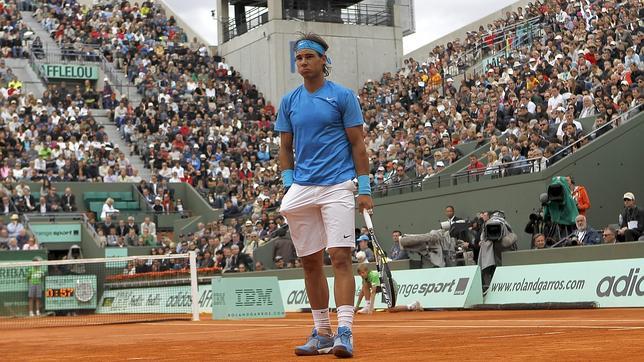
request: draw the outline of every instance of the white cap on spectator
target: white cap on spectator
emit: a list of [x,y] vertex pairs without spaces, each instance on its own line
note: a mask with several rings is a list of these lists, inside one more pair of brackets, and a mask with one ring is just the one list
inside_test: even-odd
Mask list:
[[451,78],[449,78],[445,81],[448,82],[452,82],[455,81]]
[[379,166],[377,170],[378,171],[385,171],[385,168],[383,166]]
[[515,61],[513,65],[513,67],[520,67],[521,65],[521,63],[517,61]]
[[443,167],[445,166],[443,161],[439,161],[436,163],[436,167]]
[[624,194],[623,198],[626,199],[631,200],[635,200],[635,197],[633,193],[632,192],[628,192]]
[[629,85],[628,81],[624,80],[622,80],[621,83],[623,85],[627,85],[628,86]]
[[563,55],[561,54],[557,54],[555,57],[555,59],[562,59],[563,57]]
[[506,72],[508,73],[506,74],[513,75],[514,73],[514,72],[512,68],[509,68]]
[[530,57],[529,62],[536,62],[536,59],[535,58],[531,58]]
[[252,226],[253,224],[251,220],[247,220],[245,223],[245,226]]
[[42,99],[37,99],[37,103],[42,103],[43,102]]
[[109,80],[106,76],[104,79],[104,82],[108,82]]
[[494,72],[494,68],[493,70],[492,68],[487,71],[489,73],[490,72]]
[[560,107],[557,108],[557,111],[565,112],[566,109],[565,108],[560,106]]
[[557,40],[561,40],[562,38],[562,36],[560,35],[558,35],[553,39]]
[[429,122],[429,121],[425,123],[424,126],[427,127],[431,127],[431,125],[432,127],[431,122]]

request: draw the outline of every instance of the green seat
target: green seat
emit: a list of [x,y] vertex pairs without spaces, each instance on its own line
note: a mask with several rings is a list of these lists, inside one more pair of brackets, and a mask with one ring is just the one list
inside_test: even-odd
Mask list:
[[87,201],[99,201],[103,202],[109,197],[109,193],[107,192],[85,192],[83,196],[84,200]]
[[112,192],[112,196],[115,200],[126,201],[135,201],[135,199],[132,193],[133,192],[114,192],[113,194]]

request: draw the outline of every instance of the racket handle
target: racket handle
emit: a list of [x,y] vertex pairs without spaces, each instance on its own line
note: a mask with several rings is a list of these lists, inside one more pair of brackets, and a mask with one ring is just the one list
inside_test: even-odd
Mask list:
[[373,229],[373,225],[370,214],[369,213],[367,209],[363,210],[363,214],[365,222],[366,225],[368,229]]

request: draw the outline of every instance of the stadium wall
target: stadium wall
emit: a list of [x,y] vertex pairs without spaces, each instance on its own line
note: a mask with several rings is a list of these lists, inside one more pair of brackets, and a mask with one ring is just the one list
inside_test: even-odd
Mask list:
[[573,247],[537,250],[527,250],[511,252],[504,252],[503,259],[504,266],[509,266],[539,264],[544,264],[587,261],[594,261],[624,259],[644,258],[644,242],[629,242],[606,245],[592,245],[580,247]]
[[[313,32],[323,36],[330,46],[328,54],[332,60],[330,80],[339,82],[355,91],[369,79],[379,79],[383,73],[393,71],[399,67],[402,56],[402,31],[400,27],[368,26],[280,20],[272,20],[267,23],[218,46],[218,52],[246,78],[251,80],[264,95],[266,99],[278,105],[281,98],[287,91],[301,84],[301,78],[294,67],[294,58],[290,50],[298,32]],[[398,9],[395,5],[394,18],[398,17]]]
[[424,60],[433,48],[438,45],[444,45],[451,41],[455,40],[457,38],[464,39],[467,31],[476,30],[481,26],[486,26],[498,19],[504,17],[507,11],[513,11],[520,7],[524,7],[529,3],[534,2],[531,0],[520,0],[508,6],[502,8],[490,14],[460,28],[429,43],[419,48],[404,54],[405,59],[411,57],[417,60]]
[[[523,232],[530,213],[540,206],[538,196],[547,191],[547,186],[553,176],[573,175],[578,183],[587,187],[592,207],[587,214],[589,225],[597,228],[618,222],[617,218],[623,207],[622,198],[623,192],[630,191],[636,194],[644,195],[641,181],[644,177],[644,170],[641,166],[641,156],[644,152],[644,145],[639,138],[644,131],[644,114],[639,114],[636,118],[601,137],[540,173],[520,175],[507,178],[481,181],[415,192],[375,199],[376,205],[374,217],[374,224],[385,248],[390,248],[391,242],[390,233],[397,228],[406,233],[419,233],[439,228],[439,222],[445,219],[444,208],[447,204],[455,206],[457,216],[465,218],[474,216],[482,210],[493,209],[503,210],[514,231],[519,234],[519,250],[530,249],[530,235]],[[355,225],[363,225],[362,218],[357,216]]]

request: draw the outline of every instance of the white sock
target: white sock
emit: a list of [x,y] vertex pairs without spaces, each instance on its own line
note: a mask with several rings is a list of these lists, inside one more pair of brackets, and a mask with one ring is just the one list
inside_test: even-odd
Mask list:
[[352,305],[343,305],[337,307],[337,311],[338,327],[347,327],[352,330],[352,326],[354,314],[354,309]]
[[329,312],[328,308],[325,309],[312,309],[312,313],[315,327],[319,334],[321,331],[323,335],[330,334],[332,333],[329,316]]
[[366,306],[365,306],[368,310],[370,308],[371,304],[369,300],[366,301]]

